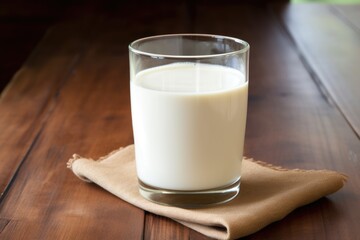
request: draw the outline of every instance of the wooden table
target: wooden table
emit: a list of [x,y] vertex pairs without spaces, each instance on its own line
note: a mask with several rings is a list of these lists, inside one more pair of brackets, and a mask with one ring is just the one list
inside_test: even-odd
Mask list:
[[287,168],[328,169],[339,171],[349,176],[348,183],[339,192],[296,210],[281,220],[244,239],[359,239],[360,201],[360,6],[343,6],[308,4],[304,5],[225,2],[221,4],[188,1],[177,4],[163,3],[156,5],[117,5],[66,21],[61,22],[50,29],[0,96],[0,239],[208,239],[202,235],[171,220],[145,212],[119,199],[93,184],[81,182],[66,167],[66,163],[73,153],[96,158],[105,154],[116,148],[133,143],[129,96],[128,43],[137,38],[154,34],[188,32],[211,33],[235,36],[247,40],[251,45],[251,56],[249,106],[245,150],[247,156]]

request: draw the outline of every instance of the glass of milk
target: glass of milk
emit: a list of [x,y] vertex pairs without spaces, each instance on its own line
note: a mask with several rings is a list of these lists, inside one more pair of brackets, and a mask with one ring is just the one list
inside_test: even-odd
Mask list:
[[130,73],[131,107],[135,149],[136,166],[140,192],[142,196],[151,201],[162,204],[184,207],[199,207],[227,202],[236,197],[240,189],[240,184],[247,110],[248,86],[249,44],[242,40],[231,37],[203,34],[173,34],[148,37],[134,41],[129,45]]

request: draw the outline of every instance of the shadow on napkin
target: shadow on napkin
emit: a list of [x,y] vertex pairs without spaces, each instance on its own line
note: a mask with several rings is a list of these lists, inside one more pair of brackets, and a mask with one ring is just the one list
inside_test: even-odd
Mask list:
[[68,166],[80,179],[97,184],[122,199],[136,206],[152,213],[168,217],[207,236],[219,239],[230,239],[239,238],[255,232],[273,222],[283,218],[296,208],[312,202],[322,197],[335,192],[341,188],[346,180],[346,176],[337,172],[325,170],[314,170],[284,169],[261,162],[248,159],[243,160],[240,194],[233,200],[225,204],[199,209],[186,209],[160,205],[147,201],[139,194],[138,189],[135,165],[134,146],[130,145],[125,148],[121,148],[98,160],[83,158],[75,154],[68,162]]

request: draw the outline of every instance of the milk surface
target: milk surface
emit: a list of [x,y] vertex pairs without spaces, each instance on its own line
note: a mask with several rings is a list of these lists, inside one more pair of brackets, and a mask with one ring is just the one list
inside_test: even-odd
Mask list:
[[175,190],[202,190],[220,187],[234,182],[239,179],[243,151],[247,106],[248,83],[241,72],[234,69],[217,65],[186,63],[176,63],[153,68],[139,72],[131,81],[131,102],[137,171],[139,179],[149,185],[160,188]]

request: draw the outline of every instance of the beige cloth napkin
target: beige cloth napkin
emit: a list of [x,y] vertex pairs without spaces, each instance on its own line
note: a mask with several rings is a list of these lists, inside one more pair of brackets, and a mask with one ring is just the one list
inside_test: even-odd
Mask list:
[[269,224],[283,218],[297,207],[310,203],[322,197],[335,192],[341,188],[346,180],[346,176],[333,171],[321,170],[290,170],[247,159],[243,160],[242,178],[240,194],[233,200],[225,204],[199,209],[186,209],[159,205],[146,200],[139,194],[138,189],[134,158],[134,145],[119,149],[96,161],[84,158],[74,154],[73,158],[69,160],[68,165],[77,176],[83,180],[95,183],[122,199],[136,206],[152,213],[168,217],[207,236],[219,239],[233,239],[248,235],[257,231]]

